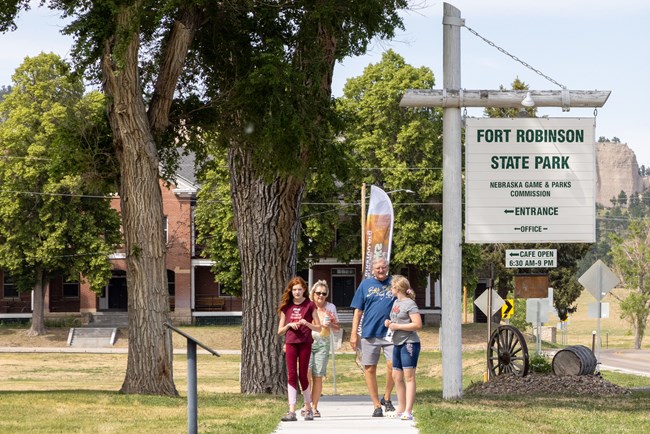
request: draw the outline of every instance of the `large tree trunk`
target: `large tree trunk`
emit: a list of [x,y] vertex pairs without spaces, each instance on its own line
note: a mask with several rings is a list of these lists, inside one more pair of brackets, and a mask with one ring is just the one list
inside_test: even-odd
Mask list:
[[[256,168],[249,149],[235,145],[229,149],[229,160],[231,188],[240,255],[242,278],[243,316],[241,366],[241,393],[286,393],[287,386],[286,366],[282,351],[283,339],[277,335],[279,317],[276,311],[283,291],[288,281],[296,274],[297,248],[300,231],[300,207],[305,184],[304,179],[286,175],[278,176],[271,181]],[[304,92],[312,94],[313,104],[330,104],[331,83],[335,61],[336,40],[331,34],[331,29],[318,22],[305,26],[314,35],[303,35],[296,54],[297,67],[303,69],[307,78],[304,84]],[[319,141],[318,137],[311,137],[312,143],[296,143],[299,164],[306,168],[310,160],[309,148]],[[314,123],[313,131],[321,131],[317,126],[325,120],[318,116],[313,118],[305,117],[305,122]]]
[[277,335],[278,317],[276,313],[282,291],[296,270],[296,250],[300,227],[299,212],[304,183],[292,178],[277,178],[270,182],[257,175],[248,151],[233,147],[229,152],[229,162],[231,177],[231,188],[241,261],[242,281],[243,315],[241,365],[241,393],[263,393],[280,394],[286,391],[286,367],[282,351],[283,340]]
[[120,392],[131,393],[169,395],[174,396],[178,395],[173,379],[173,351],[170,333],[164,324],[168,319],[167,288],[165,262],[162,198],[159,182],[159,161],[143,98],[138,68],[139,34],[133,31],[133,10],[125,8],[119,15],[115,39],[107,41],[102,60],[102,71],[105,89],[109,102],[109,117],[121,173],[120,196],[126,254],[129,318],[128,369]]
[[44,289],[45,283],[45,276],[42,270],[38,269],[36,272],[36,283],[33,289],[33,305],[31,326],[27,333],[28,336],[37,336],[46,334],[46,330],[44,322],[44,299],[45,293]]

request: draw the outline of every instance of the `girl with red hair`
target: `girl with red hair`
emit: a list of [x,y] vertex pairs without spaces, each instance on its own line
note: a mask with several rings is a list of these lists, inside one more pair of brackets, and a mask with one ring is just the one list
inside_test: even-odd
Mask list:
[[312,331],[321,332],[321,326],[318,315],[314,315],[316,308],[315,304],[305,296],[307,285],[303,278],[297,276],[291,279],[284,290],[280,304],[277,310],[280,317],[278,329],[278,335],[285,335],[285,357],[287,366],[289,411],[282,417],[282,421],[296,421],[296,405],[298,390],[298,382],[300,384],[305,404],[305,411],[304,420],[308,421],[313,419],[311,391],[308,375],[309,360],[312,348]]

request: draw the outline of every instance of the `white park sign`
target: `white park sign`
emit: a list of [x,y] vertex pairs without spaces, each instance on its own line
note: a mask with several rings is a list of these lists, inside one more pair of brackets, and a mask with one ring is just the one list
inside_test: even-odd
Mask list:
[[557,265],[557,249],[507,249],[505,252],[505,264],[506,268],[555,268]]
[[466,123],[466,154],[465,241],[469,243],[549,242],[595,242],[595,120],[590,118],[467,118]]

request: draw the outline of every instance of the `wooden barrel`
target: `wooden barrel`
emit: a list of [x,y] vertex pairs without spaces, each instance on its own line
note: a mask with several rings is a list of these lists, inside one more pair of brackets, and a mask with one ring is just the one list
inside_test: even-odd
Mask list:
[[565,348],[557,352],[554,357],[552,363],[552,367],[554,374],[559,376],[568,375],[589,375],[593,374],[597,365],[597,360],[593,352],[588,347],[581,345],[573,345]]

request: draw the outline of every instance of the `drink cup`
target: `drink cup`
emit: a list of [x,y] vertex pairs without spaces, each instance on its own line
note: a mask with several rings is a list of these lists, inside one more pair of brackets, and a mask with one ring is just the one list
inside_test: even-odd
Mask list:
[[326,315],[323,320],[323,324],[325,327],[329,327],[330,323],[330,316],[328,315]]

